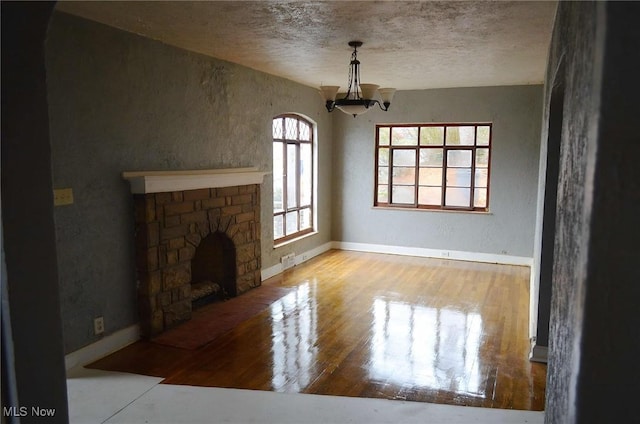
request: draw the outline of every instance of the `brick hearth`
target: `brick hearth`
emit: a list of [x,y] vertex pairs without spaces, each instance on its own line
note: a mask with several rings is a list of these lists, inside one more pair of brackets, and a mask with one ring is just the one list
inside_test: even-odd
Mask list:
[[136,231],[136,257],[138,274],[141,335],[146,338],[152,337],[177,324],[190,319],[192,314],[191,291],[191,261],[200,242],[212,232],[221,231],[232,240],[236,249],[236,293],[241,294],[261,284],[260,214],[260,191],[258,183],[237,186],[142,194],[134,194]]

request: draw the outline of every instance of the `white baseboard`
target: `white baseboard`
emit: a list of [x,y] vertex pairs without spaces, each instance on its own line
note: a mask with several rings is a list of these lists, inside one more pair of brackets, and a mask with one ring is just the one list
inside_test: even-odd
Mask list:
[[98,341],[66,355],[65,358],[65,365],[67,371],[77,366],[82,366],[101,358],[126,346],[139,340],[140,336],[140,331],[138,323],[126,328],[125,328],[105,337]]
[[539,287],[537,286],[538,282],[538,268],[534,260],[530,268],[529,298],[529,338],[531,339],[535,338],[537,333],[538,311],[538,303]]
[[275,265],[261,270],[261,280],[264,281],[274,276],[279,274],[283,271],[283,267],[281,263],[279,263]]
[[332,242],[327,242],[327,243],[312,249],[299,255],[296,255],[295,260],[295,264],[298,265],[324,253],[332,249]]
[[[322,245],[301,254],[296,255],[295,260],[296,265],[300,264],[331,249],[350,250],[377,253],[446,259],[522,266],[532,266],[534,259],[527,257],[460,251],[384,245],[364,243],[358,243],[337,241],[333,241]],[[261,271],[261,277],[263,281],[283,272],[283,265],[279,263]]]
[[508,255],[481,253],[451,250],[445,250],[413,247],[382,245],[376,244],[345,242],[333,242],[332,246],[336,249],[402,255],[468,261],[511,265],[526,266],[532,266],[533,258]]
[[[314,248],[308,251],[302,253],[295,256],[294,261],[295,265],[298,265],[309,260],[314,257],[326,252],[332,248],[334,242],[329,242]],[[279,263],[275,265],[268,268],[262,269],[261,274],[262,281],[272,277],[279,274],[283,271],[283,265]]]
[[530,352],[529,360],[533,362],[548,363],[548,346],[540,346],[534,343]]

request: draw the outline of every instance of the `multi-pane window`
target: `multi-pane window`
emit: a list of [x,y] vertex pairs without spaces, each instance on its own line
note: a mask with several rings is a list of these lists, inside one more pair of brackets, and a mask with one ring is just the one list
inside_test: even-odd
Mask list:
[[313,231],[313,174],[313,127],[312,123],[296,115],[282,115],[274,118],[272,127],[273,135],[273,188],[274,210],[274,240],[277,244]]
[[492,127],[490,123],[424,124],[376,125],[376,157],[375,194],[374,205],[413,208],[488,211],[491,138]]

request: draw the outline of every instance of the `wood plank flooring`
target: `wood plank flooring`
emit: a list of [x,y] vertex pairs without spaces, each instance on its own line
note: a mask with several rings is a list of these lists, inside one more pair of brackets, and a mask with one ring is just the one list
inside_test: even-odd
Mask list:
[[[546,365],[528,362],[529,267],[510,266],[344,251],[330,251],[265,282],[265,286],[284,288],[263,311],[244,321],[197,350],[186,350],[140,341],[91,365],[95,368],[165,377],[164,383],[174,384],[392,399],[511,409],[540,410],[544,408]],[[231,300],[239,309],[248,293]],[[208,311],[215,320],[215,305],[210,305]]]

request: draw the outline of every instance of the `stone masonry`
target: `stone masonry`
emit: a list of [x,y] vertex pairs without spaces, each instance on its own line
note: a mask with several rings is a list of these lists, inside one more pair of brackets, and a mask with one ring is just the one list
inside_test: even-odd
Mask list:
[[143,338],[150,338],[179,323],[190,319],[192,314],[191,293],[191,261],[201,240],[212,232],[219,231],[225,233],[234,243],[236,250],[236,282],[238,295],[261,284],[260,210],[259,185],[251,185],[134,195],[136,232],[136,260],[141,334]]

